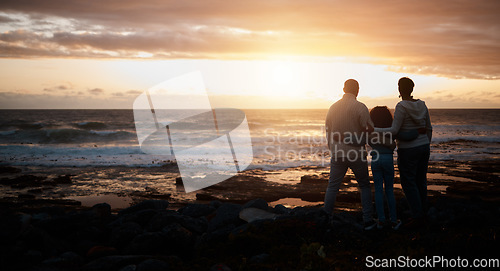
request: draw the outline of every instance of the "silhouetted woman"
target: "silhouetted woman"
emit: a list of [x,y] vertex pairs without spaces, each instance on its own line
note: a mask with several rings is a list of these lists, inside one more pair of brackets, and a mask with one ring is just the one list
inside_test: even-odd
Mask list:
[[391,132],[394,136],[401,132],[407,132],[413,130],[419,130],[418,134],[415,139],[407,141],[397,140],[398,166],[401,180],[401,184],[411,210],[412,217],[404,226],[408,228],[415,228],[423,225],[425,217],[425,210],[427,202],[427,180],[426,176],[430,151],[430,144],[432,136],[432,129],[428,109],[423,100],[415,99],[411,96],[414,86],[414,82],[406,77],[402,77],[398,82],[399,92],[402,99],[396,106],[394,114],[394,119],[390,128],[375,128],[375,132]]

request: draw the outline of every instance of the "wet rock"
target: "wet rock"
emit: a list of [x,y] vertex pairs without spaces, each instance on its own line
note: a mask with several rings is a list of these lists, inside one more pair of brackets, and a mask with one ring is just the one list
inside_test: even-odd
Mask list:
[[150,259],[146,260],[137,265],[137,267],[136,271],[166,271],[171,270],[169,264],[163,261],[155,259]]
[[122,210],[119,213],[119,215],[123,215],[133,213],[142,210],[152,209],[157,210],[164,210],[168,207],[169,203],[168,201],[164,200],[146,200],[137,204]]
[[248,201],[246,204],[243,205],[244,210],[246,208],[256,208],[267,211],[268,209],[268,203],[263,199],[259,198]]
[[202,216],[206,216],[212,213],[216,210],[216,208],[210,205],[204,204],[189,204],[184,207],[178,210],[183,215],[197,218]]
[[229,224],[241,224],[242,220],[239,218],[239,214],[242,209],[241,205],[230,203],[224,203],[217,209],[215,217],[210,221],[208,227],[208,231],[213,231],[219,228]]

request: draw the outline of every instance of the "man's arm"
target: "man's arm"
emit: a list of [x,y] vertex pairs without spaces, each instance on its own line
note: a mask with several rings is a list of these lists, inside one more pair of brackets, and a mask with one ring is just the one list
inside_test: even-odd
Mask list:
[[332,131],[330,130],[332,129],[331,124],[331,110],[329,109],[326,117],[325,124],[325,128],[327,143],[329,149],[331,149],[330,135]]
[[371,119],[368,109],[364,104],[363,107],[363,108],[360,113],[360,118],[359,120],[360,126],[365,128],[365,131],[370,133],[374,131],[374,125]]

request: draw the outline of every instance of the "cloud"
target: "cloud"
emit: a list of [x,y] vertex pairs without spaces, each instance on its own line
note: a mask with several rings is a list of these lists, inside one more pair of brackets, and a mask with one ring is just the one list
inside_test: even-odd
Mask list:
[[126,97],[130,96],[131,97],[136,96],[142,93],[144,91],[136,90],[127,90],[129,91],[121,92],[113,92],[111,95],[115,97]]
[[93,95],[99,95],[103,93],[104,91],[103,89],[99,88],[92,88],[94,89],[89,89],[88,92]]
[[222,59],[263,58],[279,55],[284,55],[367,58],[378,64],[388,65],[389,69],[398,71],[404,68],[412,73],[431,74],[455,78],[500,79],[500,18],[497,14],[500,9],[500,2],[487,0],[469,1],[448,0],[438,1],[324,1],[320,0],[306,1],[260,0],[245,2],[231,2],[216,0],[194,1],[168,1],[150,0],[139,3],[131,0],[98,2],[70,0],[37,1],[33,0],[5,0],[0,2],[0,22],[5,21],[8,30],[0,35],[0,57],[71,57],[94,58],[215,58]]
[[0,23],[7,23],[16,22],[17,20],[8,16],[0,14]]
[[129,90],[125,92],[126,94],[131,95],[138,95],[142,93],[144,91],[138,90]]
[[69,83],[65,83],[63,84],[58,85],[51,87],[47,87],[43,88],[43,91],[48,92],[61,92],[73,89],[73,84]]

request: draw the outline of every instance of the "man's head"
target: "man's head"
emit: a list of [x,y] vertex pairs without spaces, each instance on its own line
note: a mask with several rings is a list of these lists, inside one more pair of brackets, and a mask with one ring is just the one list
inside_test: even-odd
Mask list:
[[410,96],[413,91],[414,86],[414,82],[409,78],[407,77],[403,77],[399,79],[398,84],[399,91],[402,97],[403,96]]
[[359,91],[359,85],[357,81],[353,79],[347,79],[349,80],[345,81],[343,91],[346,93],[350,93],[356,96],[358,95]]

